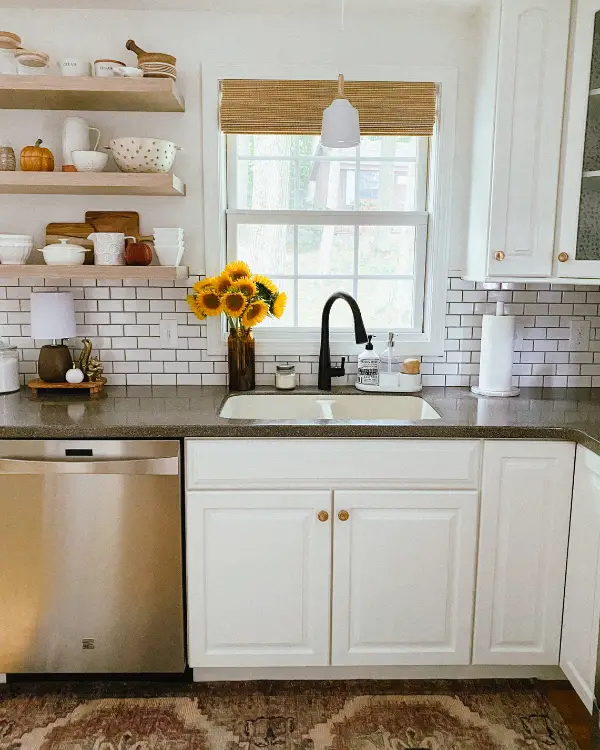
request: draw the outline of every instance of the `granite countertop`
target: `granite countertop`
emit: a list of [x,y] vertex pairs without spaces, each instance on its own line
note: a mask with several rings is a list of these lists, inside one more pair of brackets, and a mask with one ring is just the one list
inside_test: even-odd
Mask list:
[[[107,387],[104,398],[89,400],[76,396],[40,396],[36,401],[26,392],[0,395],[0,439],[32,438],[43,439],[144,438],[224,437],[237,438],[268,437],[338,437],[349,438],[372,437],[418,437],[563,439],[579,442],[600,453],[600,389],[524,389],[519,397],[503,399],[477,398],[466,388],[425,388],[421,395],[441,414],[441,419],[416,422],[378,421],[368,422],[346,421],[282,422],[221,419],[218,415],[222,403],[228,394],[226,388],[213,386],[147,387]],[[352,387],[334,388],[334,393],[358,393]],[[303,388],[296,392],[319,393],[315,388]],[[274,392],[269,388],[258,388],[259,393]]]

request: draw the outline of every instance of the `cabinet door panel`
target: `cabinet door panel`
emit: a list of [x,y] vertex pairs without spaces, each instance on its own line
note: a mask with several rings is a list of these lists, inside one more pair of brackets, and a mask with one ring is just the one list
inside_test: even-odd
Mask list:
[[193,492],[187,494],[187,552],[189,627],[189,659],[191,667],[214,666],[293,666],[326,665],[329,661],[330,621],[331,521],[319,521],[317,515],[321,510],[331,512],[331,493],[327,491],[291,492],[282,490],[259,492]]
[[[469,664],[471,644],[478,494],[474,492],[339,491],[334,493],[335,522],[334,531],[334,577],[332,663],[338,665]],[[337,513],[346,510],[349,515],[348,521],[340,521]]]
[[574,445],[569,443],[515,441],[486,441],[484,448],[483,474],[473,663],[477,664],[554,665],[558,663],[573,473]]
[[[490,223],[489,274],[493,276],[547,276],[551,274],[554,235],[569,22],[569,3],[552,0],[502,0],[496,117]],[[495,259],[495,252],[500,250],[505,254],[502,260]]]
[[591,713],[593,701],[600,619],[600,457],[583,447],[578,447],[577,452],[567,571],[560,666]]

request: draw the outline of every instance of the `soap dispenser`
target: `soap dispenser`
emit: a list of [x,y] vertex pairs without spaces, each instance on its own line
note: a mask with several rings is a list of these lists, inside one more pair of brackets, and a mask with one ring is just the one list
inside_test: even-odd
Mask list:
[[378,387],[379,382],[380,357],[374,350],[372,342],[373,336],[369,335],[367,344],[364,351],[358,356],[357,379],[355,384],[365,386]]
[[400,359],[394,350],[395,343],[394,342],[394,333],[390,331],[388,335],[388,345],[381,356],[381,372],[389,374],[399,374],[401,369]]

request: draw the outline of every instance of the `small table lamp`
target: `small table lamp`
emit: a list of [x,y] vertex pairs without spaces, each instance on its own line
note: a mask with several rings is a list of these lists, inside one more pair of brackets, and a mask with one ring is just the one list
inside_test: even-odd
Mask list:
[[[67,338],[73,338],[76,334],[75,313],[73,295],[69,292],[40,292],[31,294],[31,338],[53,340],[53,345],[44,345],[41,349],[38,362],[38,372],[41,379],[47,382],[65,382],[66,373],[73,365],[72,355],[68,347],[61,342]],[[61,343],[57,344],[58,339]]]

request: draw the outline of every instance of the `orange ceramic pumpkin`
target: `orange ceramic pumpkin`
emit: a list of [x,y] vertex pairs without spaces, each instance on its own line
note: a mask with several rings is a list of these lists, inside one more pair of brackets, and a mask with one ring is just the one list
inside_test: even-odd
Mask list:
[[54,171],[54,158],[52,153],[49,149],[41,147],[42,140],[39,138],[34,146],[27,146],[22,149],[20,155],[20,165],[22,171],[39,171],[50,172]]

